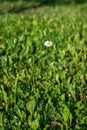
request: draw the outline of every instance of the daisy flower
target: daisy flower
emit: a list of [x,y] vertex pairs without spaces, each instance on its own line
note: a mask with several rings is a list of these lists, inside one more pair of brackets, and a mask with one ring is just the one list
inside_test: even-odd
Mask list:
[[44,46],[49,47],[53,45],[54,44],[50,41],[45,41],[44,44]]

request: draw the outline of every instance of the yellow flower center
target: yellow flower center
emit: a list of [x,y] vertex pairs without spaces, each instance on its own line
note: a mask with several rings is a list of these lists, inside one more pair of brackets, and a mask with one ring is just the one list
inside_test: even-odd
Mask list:
[[50,42],[46,43],[49,45],[50,45]]

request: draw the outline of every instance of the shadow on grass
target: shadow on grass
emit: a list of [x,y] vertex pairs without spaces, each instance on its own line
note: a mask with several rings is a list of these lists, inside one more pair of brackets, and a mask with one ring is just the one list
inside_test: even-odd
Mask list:
[[[84,1],[80,0],[73,0],[71,3],[71,0],[0,0],[0,6],[1,10],[0,8],[0,14],[3,14],[7,12],[8,13],[21,13],[27,10],[35,9],[39,8],[43,6],[49,6],[62,5],[77,4],[81,4],[87,2],[87,0],[82,0]],[[3,8],[3,6],[5,8],[5,12]]]
[[35,9],[40,7],[45,6],[41,3],[37,2],[33,2],[30,0],[31,1],[24,0],[26,1],[18,0],[19,1],[11,0],[13,1],[7,0],[3,0],[5,1],[0,0],[0,14],[9,13],[21,13],[27,10]]
[[8,13],[21,13],[27,10],[36,9],[43,6],[44,5],[42,5],[38,3],[37,5],[28,5],[16,7],[14,5],[14,7],[9,9]]

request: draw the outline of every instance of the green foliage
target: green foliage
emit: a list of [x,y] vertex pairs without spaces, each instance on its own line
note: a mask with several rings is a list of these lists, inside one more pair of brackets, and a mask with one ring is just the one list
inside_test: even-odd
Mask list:
[[33,114],[36,103],[35,99],[31,99],[28,103],[27,101],[26,107],[28,111],[29,111],[31,115]]
[[[87,4],[75,7],[70,5],[68,8],[64,6],[48,7],[44,7],[33,10],[33,14],[31,10],[31,15],[29,15],[29,10],[28,10],[22,14],[8,14],[0,15],[0,77],[0,129],[3,130],[75,130],[86,130],[87,126],[87,21],[87,14],[86,16],[87,8]],[[53,42],[53,45],[49,47],[44,46],[44,42],[48,40]]]

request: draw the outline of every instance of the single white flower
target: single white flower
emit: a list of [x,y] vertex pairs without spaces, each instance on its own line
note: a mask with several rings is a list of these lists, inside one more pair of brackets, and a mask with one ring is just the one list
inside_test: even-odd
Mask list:
[[46,41],[45,40],[44,45],[48,47],[53,45],[54,44],[50,41]]

